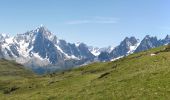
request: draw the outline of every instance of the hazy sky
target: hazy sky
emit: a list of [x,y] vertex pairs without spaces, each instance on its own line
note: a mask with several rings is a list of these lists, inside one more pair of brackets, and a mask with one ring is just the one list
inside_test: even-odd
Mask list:
[[135,36],[141,39],[147,34],[155,36],[155,35],[161,38],[165,36],[166,34],[170,33],[170,0],[0,0],[0,33],[7,33],[13,35],[19,33],[23,33],[29,30],[34,29],[42,24],[45,26],[55,34],[56,34],[58,38],[64,39],[69,42],[79,42],[77,41],[83,42],[87,44],[102,47],[112,45],[118,45],[123,38],[127,36]]

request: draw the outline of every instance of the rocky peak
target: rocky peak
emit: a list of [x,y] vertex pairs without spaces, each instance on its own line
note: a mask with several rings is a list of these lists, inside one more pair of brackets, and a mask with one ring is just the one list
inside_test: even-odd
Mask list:
[[170,40],[170,35],[166,35],[165,40]]
[[138,41],[135,37],[129,37],[131,38],[127,37],[119,44],[126,47],[127,47],[136,45]]
[[34,32],[38,35],[39,34],[43,35],[46,39],[47,38],[51,39],[53,36],[53,35],[45,26],[41,26],[37,28],[37,30],[36,28]]
[[138,52],[150,49],[151,48],[157,47],[161,45],[162,44],[160,40],[157,39],[157,37],[152,37],[148,35],[146,35],[144,39],[143,39],[138,47],[135,51],[136,52]]

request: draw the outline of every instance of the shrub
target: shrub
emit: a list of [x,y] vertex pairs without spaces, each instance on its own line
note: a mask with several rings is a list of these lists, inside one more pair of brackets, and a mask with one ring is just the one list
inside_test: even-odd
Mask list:
[[165,49],[166,52],[169,52],[170,50],[170,44],[168,44]]

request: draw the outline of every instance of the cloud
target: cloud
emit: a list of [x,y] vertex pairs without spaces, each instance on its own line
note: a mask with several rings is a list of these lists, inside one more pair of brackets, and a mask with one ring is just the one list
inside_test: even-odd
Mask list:
[[104,17],[96,16],[98,17],[93,17],[89,19],[75,20],[69,21],[65,23],[68,24],[72,24],[70,25],[79,24],[113,24],[117,23],[119,19],[118,18],[110,17]]

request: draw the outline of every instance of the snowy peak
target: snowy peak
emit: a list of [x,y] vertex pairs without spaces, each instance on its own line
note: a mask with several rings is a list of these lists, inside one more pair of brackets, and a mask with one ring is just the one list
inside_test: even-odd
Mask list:
[[50,37],[52,34],[46,27],[42,26],[40,27],[35,30],[37,33],[45,35],[46,37]]
[[129,37],[131,38],[127,37],[120,43],[123,45],[127,46],[127,47],[136,45],[138,41],[135,37]]
[[108,56],[108,52],[101,52],[99,56],[98,55],[100,61],[102,58],[102,61],[108,61],[109,58],[110,60],[113,59],[125,56],[131,54],[135,52],[138,52],[146,50],[157,47],[162,45],[166,45],[170,43],[170,35],[168,35],[163,39],[161,40],[160,38],[159,41],[155,35],[155,37],[148,35],[147,35],[142,39],[144,40],[140,41],[134,37],[127,37],[117,46],[111,51],[109,55]]
[[89,48],[88,46],[89,50],[93,55],[98,56],[101,52],[100,53],[100,48],[96,47],[89,46]]
[[105,51],[101,52],[101,53],[98,57],[100,61],[108,61],[110,58],[110,60],[115,58],[120,57],[131,54],[132,53],[133,53],[138,46],[139,44],[139,40],[134,37],[125,37],[125,38],[119,45],[114,48],[113,48],[111,52]]
[[41,38],[46,38],[52,40],[57,37],[53,37],[55,36],[44,26],[41,26],[33,30],[29,31],[25,32],[27,33],[21,34],[17,34],[17,36],[15,36],[15,39],[18,41],[22,41],[23,40],[29,42],[27,41],[31,42],[29,41],[34,41],[35,39],[38,35],[41,36],[43,37]]
[[5,39],[10,38],[9,35],[2,33],[4,34],[0,34],[0,42],[5,42]]
[[31,34],[32,32],[32,34],[37,36],[38,35],[43,37],[41,38],[46,38],[50,40],[50,41],[54,41],[54,37],[55,38],[57,39],[53,33],[52,35],[52,32],[48,30],[45,26],[41,26],[39,27],[34,30],[30,31]]
[[74,44],[77,46],[78,47],[81,43],[82,42],[78,42]]
[[9,35],[3,33],[1,34],[0,35],[0,39],[10,38],[9,37]]
[[68,67],[72,67],[76,65],[81,65],[88,62],[98,61],[109,61],[113,59],[119,58],[133,53],[142,51],[170,43],[170,36],[168,35],[163,39],[158,41],[157,37],[153,37],[148,35],[146,35],[142,41],[140,41],[134,37],[126,37],[118,46],[114,47],[110,46],[105,48],[99,48],[90,46],[90,47],[85,44],[80,42],[76,43],[70,43],[64,40],[59,39],[53,34],[47,28],[43,26],[40,26],[40,27],[22,34],[17,34],[16,36],[12,37],[9,36],[5,34],[0,34],[0,56],[9,59],[15,60],[20,63],[28,65],[29,67],[46,66],[54,66],[67,68]]
[[134,37],[129,37],[131,38],[127,37],[120,43],[120,45],[116,48],[119,48],[119,50],[122,50],[122,54],[128,54],[133,53],[137,46],[138,46],[139,40]]
[[106,52],[110,53],[114,48],[113,46],[107,46],[109,47],[100,48],[91,46],[87,47],[89,48],[89,50],[93,55],[98,56],[101,54],[99,53]]

